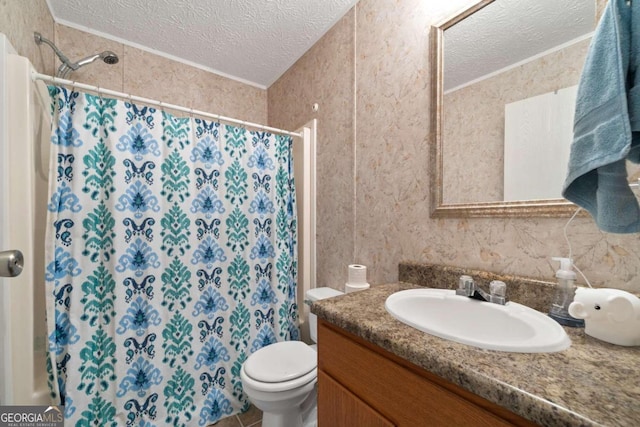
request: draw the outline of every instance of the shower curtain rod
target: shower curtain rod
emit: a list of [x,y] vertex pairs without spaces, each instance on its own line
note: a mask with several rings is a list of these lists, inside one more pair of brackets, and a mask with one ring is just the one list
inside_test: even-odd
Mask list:
[[296,137],[302,138],[303,134],[284,130],[259,124],[210,113],[165,102],[124,93],[86,84],[42,74],[32,70],[32,75],[31,77],[33,81],[40,80],[51,83],[63,85],[99,93],[99,94],[111,96],[127,100],[140,102],[146,104],[183,112],[234,124],[238,124],[244,127],[250,127]]

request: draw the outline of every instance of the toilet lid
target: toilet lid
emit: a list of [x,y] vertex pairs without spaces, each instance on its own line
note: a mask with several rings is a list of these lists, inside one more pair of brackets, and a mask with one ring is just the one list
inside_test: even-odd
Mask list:
[[290,381],[303,376],[315,369],[317,365],[317,353],[308,345],[300,341],[286,341],[272,344],[262,348],[251,355],[244,364],[245,373],[251,378],[257,381],[271,383]]

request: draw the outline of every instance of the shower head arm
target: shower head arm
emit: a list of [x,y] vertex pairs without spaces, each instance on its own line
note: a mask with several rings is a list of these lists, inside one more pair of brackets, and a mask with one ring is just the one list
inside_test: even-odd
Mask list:
[[65,65],[73,70],[78,69],[77,65],[74,69],[74,64],[72,64],[68,58],[57,48],[54,43],[49,40],[45,38],[38,32],[34,32],[34,37],[36,44],[40,45],[43,42],[52,48],[56,54],[63,64],[59,67],[61,68]]
[[34,32],[34,37],[36,44],[40,45],[43,42],[51,47],[62,63],[57,70],[57,76],[59,77],[66,78],[69,73],[77,70],[83,66],[91,63],[100,58],[107,64],[112,65],[118,63],[118,56],[111,51],[106,51],[83,58],[76,62],[71,62],[57,47],[54,43],[45,38],[38,32]]
[[91,63],[100,58],[101,58],[101,54],[96,54],[85,57],[79,60],[73,64],[71,64],[76,66],[76,69],[74,69],[74,71],[77,69],[81,67]]
[[66,78],[69,73],[73,71],[76,71],[83,66],[93,62],[97,59],[100,58],[100,54],[96,54],[84,58],[76,62],[67,64],[65,63],[61,64],[57,71],[57,75],[62,78]]

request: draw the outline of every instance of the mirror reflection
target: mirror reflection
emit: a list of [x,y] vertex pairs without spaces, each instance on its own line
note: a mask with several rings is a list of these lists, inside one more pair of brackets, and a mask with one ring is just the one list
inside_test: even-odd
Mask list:
[[441,28],[442,65],[440,118],[442,139],[439,144],[441,205],[513,202],[534,199],[559,199],[571,143],[576,90],[583,64],[596,23],[596,0],[539,0],[535,2],[512,0],[495,0],[461,20],[454,19]]

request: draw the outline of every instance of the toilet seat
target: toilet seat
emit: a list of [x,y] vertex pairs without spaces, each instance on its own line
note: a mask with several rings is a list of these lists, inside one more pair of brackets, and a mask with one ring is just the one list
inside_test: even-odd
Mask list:
[[242,383],[246,391],[248,387],[257,392],[273,393],[275,399],[275,395],[279,392],[287,392],[304,386],[307,384],[317,382],[317,368],[313,369],[312,371],[305,375],[296,379],[289,381],[277,383],[269,383],[257,381],[249,377],[243,367],[241,370],[241,377]]
[[286,341],[272,344],[253,353],[242,366],[242,371],[248,384],[256,390],[265,391],[281,391],[294,389],[315,380],[317,376],[317,352],[306,344],[299,341]]

